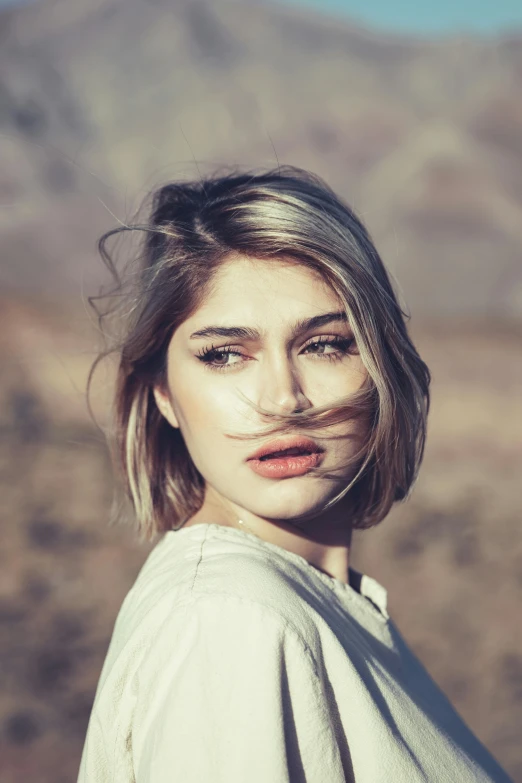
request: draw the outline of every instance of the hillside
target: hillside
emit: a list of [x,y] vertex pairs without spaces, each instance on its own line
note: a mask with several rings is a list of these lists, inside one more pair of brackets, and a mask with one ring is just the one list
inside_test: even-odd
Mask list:
[[[0,552],[0,643],[3,683],[0,699],[0,778],[3,783],[70,783],[75,780],[94,692],[119,607],[151,548],[138,542],[129,513],[118,526],[110,524],[114,482],[103,434],[88,417],[84,385],[101,338],[85,304],[105,275],[94,248],[101,231],[132,218],[144,195],[158,183],[229,165],[272,167],[279,161],[311,168],[354,205],[369,227],[411,310],[413,338],[434,376],[426,458],[413,495],[376,528],[356,535],[352,563],[387,587],[391,614],[403,635],[475,733],[517,782],[522,780],[522,672],[520,488],[522,469],[522,37],[425,41],[374,34],[344,21],[252,0],[40,0],[31,6],[0,12],[0,478],[2,545]],[[105,422],[112,388],[111,363],[97,375],[93,393],[96,413]]]
[[94,250],[95,236],[118,220],[129,221],[145,193],[158,182],[227,165],[274,166],[277,160],[308,167],[320,174],[352,204],[367,222],[414,315],[435,317],[459,314],[521,318],[522,306],[522,37],[487,40],[449,39],[432,43],[375,35],[342,21],[262,2],[218,0],[42,0],[37,4],[1,14],[0,103],[2,134],[0,141],[0,238],[4,252],[0,282],[14,290],[78,295],[81,284],[89,289],[102,275]]

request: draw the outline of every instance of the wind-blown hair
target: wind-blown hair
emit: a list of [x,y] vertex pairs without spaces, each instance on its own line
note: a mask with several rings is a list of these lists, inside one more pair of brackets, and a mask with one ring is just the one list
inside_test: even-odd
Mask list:
[[[327,505],[332,505],[349,492],[353,511],[347,521],[355,530],[373,527],[385,517],[394,502],[406,499],[416,479],[424,451],[429,400],[430,372],[414,347],[406,328],[407,315],[399,306],[388,275],[369,234],[354,212],[317,176],[291,165],[259,173],[233,170],[194,181],[177,181],[155,190],[147,221],[113,229],[99,240],[100,253],[115,279],[114,289],[89,300],[98,313],[102,327],[107,314],[116,314],[122,334],[120,341],[98,356],[91,369],[88,388],[98,362],[114,350],[120,353],[114,407],[113,453],[122,473],[125,489],[133,504],[141,537],[152,539],[155,534],[181,527],[203,505],[205,482],[192,461],[179,429],[173,429],[160,412],[153,397],[153,386],[166,384],[166,353],[172,334],[203,302],[211,289],[214,274],[226,260],[238,255],[281,263],[298,263],[318,272],[336,293],[346,313],[369,378],[361,390],[331,404],[286,414],[273,414],[250,402],[263,419],[274,423],[260,435],[297,430],[305,432],[359,416],[368,417],[368,433],[357,459],[355,475]],[[107,248],[109,239],[125,231],[144,232],[141,250],[131,262],[137,265],[126,281],[122,279]],[[102,313],[96,302],[108,296],[112,305]]]

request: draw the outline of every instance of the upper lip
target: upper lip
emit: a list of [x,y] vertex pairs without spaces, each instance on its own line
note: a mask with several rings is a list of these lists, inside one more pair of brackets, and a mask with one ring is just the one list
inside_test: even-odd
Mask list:
[[262,446],[247,458],[247,460],[258,459],[273,452],[280,451],[292,448],[299,448],[311,452],[322,452],[325,450],[321,447],[310,438],[299,436],[294,436],[289,438],[280,438],[272,440]]

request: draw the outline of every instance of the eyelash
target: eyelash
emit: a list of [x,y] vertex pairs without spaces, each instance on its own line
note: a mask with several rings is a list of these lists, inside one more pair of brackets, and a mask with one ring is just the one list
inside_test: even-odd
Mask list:
[[[322,359],[326,359],[330,361],[338,361],[348,354],[351,347],[355,343],[355,338],[337,338],[327,338],[316,340],[308,344],[306,348],[317,345],[324,345],[337,346],[341,349],[333,353],[318,353],[314,355]],[[231,346],[218,347],[212,346],[208,349],[203,349],[197,354],[197,358],[209,369],[219,371],[227,370],[240,364],[240,361],[231,365],[216,365],[211,363],[216,354],[224,354],[242,356],[241,352],[232,350]]]

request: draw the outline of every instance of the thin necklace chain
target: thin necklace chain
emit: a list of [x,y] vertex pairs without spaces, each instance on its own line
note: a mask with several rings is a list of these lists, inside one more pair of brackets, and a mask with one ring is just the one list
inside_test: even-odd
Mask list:
[[[258,538],[262,538],[261,537],[241,519],[238,519],[238,523],[244,528],[245,528],[254,535]],[[303,532],[297,526],[293,526],[300,532]]]
[[259,537],[243,520],[239,519],[238,518],[238,523],[241,525],[254,535],[259,538]]

